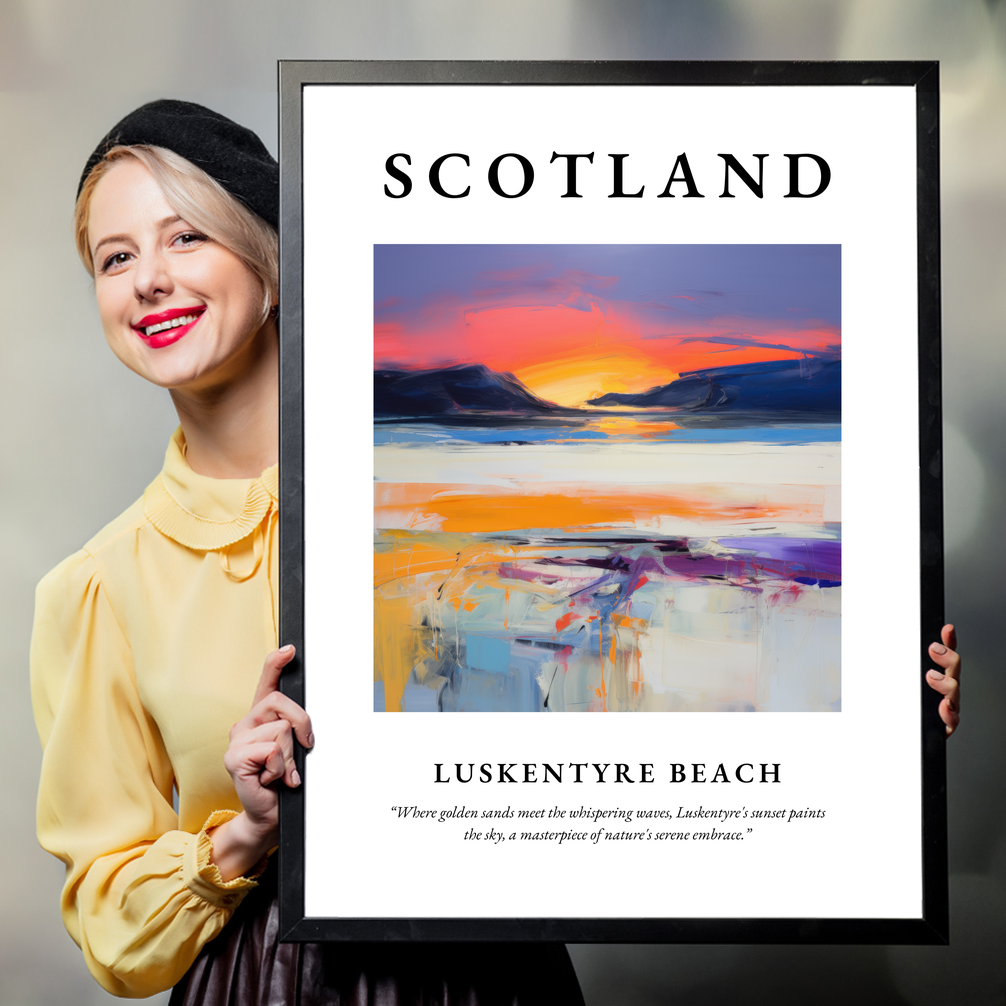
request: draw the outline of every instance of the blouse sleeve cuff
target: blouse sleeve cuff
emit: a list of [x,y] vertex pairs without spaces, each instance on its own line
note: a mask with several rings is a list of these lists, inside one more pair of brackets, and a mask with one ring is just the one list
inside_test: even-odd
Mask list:
[[238,812],[231,810],[221,810],[211,814],[194,840],[186,845],[183,860],[183,877],[187,887],[200,897],[218,907],[231,910],[241,903],[248,891],[258,886],[256,880],[264,871],[268,864],[268,856],[264,857],[247,875],[224,881],[216,864],[211,862],[212,844],[208,831],[236,817]]

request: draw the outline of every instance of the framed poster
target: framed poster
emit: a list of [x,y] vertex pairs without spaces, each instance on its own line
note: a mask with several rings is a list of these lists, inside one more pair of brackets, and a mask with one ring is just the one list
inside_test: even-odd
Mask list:
[[305,785],[282,800],[281,909],[287,939],[833,942],[943,942],[947,937],[943,728],[923,676],[942,621],[939,353],[938,82],[936,64],[281,63],[282,638],[299,646],[285,688],[311,712],[318,746],[300,762]]

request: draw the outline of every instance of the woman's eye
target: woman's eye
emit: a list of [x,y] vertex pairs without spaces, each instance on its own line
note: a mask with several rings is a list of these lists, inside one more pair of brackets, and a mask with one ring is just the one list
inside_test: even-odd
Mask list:
[[185,232],[177,236],[174,240],[175,244],[182,247],[188,247],[205,242],[207,240],[206,236],[198,232],[191,231]]
[[128,262],[130,258],[129,252],[119,252],[111,255],[105,259],[102,268],[102,272],[106,272],[113,271]]

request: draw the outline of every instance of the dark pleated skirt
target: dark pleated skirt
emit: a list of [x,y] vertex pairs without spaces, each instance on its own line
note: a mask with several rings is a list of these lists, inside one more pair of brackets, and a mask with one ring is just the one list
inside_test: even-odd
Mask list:
[[269,870],[260,887],[250,893],[219,936],[205,946],[188,973],[172,992],[169,1006],[583,1006],[583,997],[564,944],[520,943],[278,943],[278,913],[273,869]]

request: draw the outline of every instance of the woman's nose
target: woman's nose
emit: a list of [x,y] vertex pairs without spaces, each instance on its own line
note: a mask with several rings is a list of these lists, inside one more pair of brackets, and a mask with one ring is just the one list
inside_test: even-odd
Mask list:
[[134,287],[137,299],[143,301],[154,301],[173,292],[173,283],[166,258],[158,249],[139,256],[134,272]]

